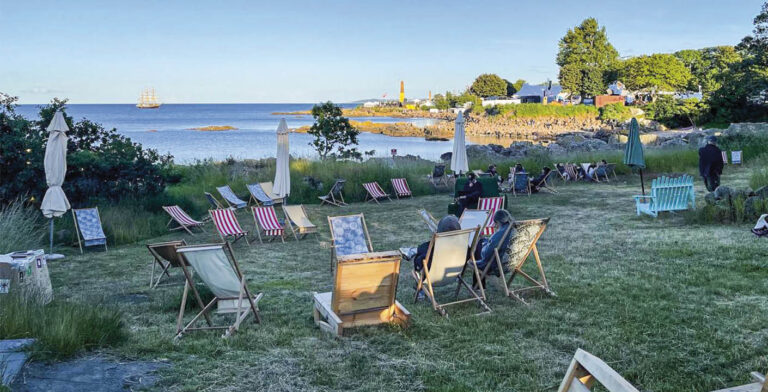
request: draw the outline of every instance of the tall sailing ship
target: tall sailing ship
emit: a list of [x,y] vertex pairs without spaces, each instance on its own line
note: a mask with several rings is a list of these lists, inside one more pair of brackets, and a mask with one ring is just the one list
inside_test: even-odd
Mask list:
[[139,100],[136,106],[141,109],[151,109],[158,108],[162,105],[157,98],[154,88],[149,89],[145,89],[140,96]]

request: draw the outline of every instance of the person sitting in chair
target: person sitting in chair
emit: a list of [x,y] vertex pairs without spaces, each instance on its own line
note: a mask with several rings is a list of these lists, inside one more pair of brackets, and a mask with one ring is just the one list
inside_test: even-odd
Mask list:
[[514,172],[517,173],[524,173],[526,172],[524,168],[521,163],[516,163],[514,167]]
[[461,216],[462,212],[468,207],[476,205],[480,196],[481,196],[483,191],[482,184],[477,181],[477,176],[471,171],[467,176],[468,180],[457,200],[458,208],[457,216]]
[[[449,232],[450,231],[460,230],[461,228],[458,218],[452,214],[441,218],[437,225],[437,233]],[[424,260],[427,254],[430,242],[430,240],[419,245],[414,256],[413,255],[414,270],[421,271],[424,267]],[[427,268],[431,267],[431,259],[427,261]]]
[[541,174],[534,178],[530,180],[531,190],[532,193],[536,193],[539,192],[540,188],[546,186],[546,180],[551,170],[549,167],[544,167],[541,172]]
[[[489,238],[481,238],[478,242],[475,252],[475,258],[478,267],[482,272],[491,262],[490,272],[500,275],[495,263],[495,255],[494,250],[499,248],[500,252],[500,256],[502,256],[501,252],[506,249],[509,244],[510,240],[515,234],[514,228],[510,228],[510,225],[514,224],[514,219],[508,211],[500,209],[494,213],[493,220],[495,230],[494,234]],[[509,233],[506,232],[509,228]]]
[[498,174],[497,170],[497,166],[494,164],[490,164],[488,167],[486,174],[496,179],[499,184],[502,182],[502,177]]

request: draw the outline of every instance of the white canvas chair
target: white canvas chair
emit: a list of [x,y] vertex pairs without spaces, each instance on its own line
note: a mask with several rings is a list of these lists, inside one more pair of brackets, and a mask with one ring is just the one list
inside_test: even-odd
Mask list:
[[246,207],[248,203],[240,199],[232,190],[229,185],[225,185],[220,187],[215,187],[219,193],[224,199],[227,204],[232,208],[238,209]]
[[419,213],[421,217],[427,225],[429,229],[432,233],[436,233],[437,232],[437,228],[438,222],[426,209],[420,209]]
[[[180,338],[189,331],[226,329],[222,337],[228,337],[238,330],[247,317],[253,314],[255,323],[260,323],[258,304],[264,293],[252,294],[237,262],[229,243],[178,247],[177,251],[184,262],[180,264],[186,278],[186,282],[182,297],[177,323],[176,339]],[[188,266],[192,268],[213,294],[214,298],[207,304],[203,302]],[[189,291],[191,291],[200,310],[187,324],[183,325]],[[217,325],[212,321],[211,312],[216,304],[218,314],[236,314],[233,323],[226,325]],[[196,327],[201,317],[205,319],[207,326],[201,327]]]
[[389,251],[343,256],[339,256],[333,291],[324,293],[313,293],[314,303],[313,313],[315,322],[320,328],[341,337],[345,329],[359,326],[392,323],[406,327],[409,322],[411,313],[395,299],[399,277],[401,254],[396,251]]
[[[194,235],[190,228],[199,228],[202,232],[206,232],[203,228],[204,222],[198,221],[193,219],[183,210],[177,205],[171,206],[162,206],[163,210],[171,216],[171,220],[166,224],[170,231],[173,231],[182,229],[186,231],[191,235]],[[171,224],[175,221],[178,226],[174,228],[170,228]]]
[[78,244],[81,254],[83,254],[83,246],[87,247],[94,246],[103,245],[106,252],[108,249],[106,239],[100,218],[98,207],[92,208],[72,209],[73,217],[77,236]]
[[259,184],[263,190],[272,200],[274,204],[280,204],[284,202],[284,198],[279,197],[273,193],[273,183],[271,182],[261,182]]
[[[417,283],[415,301],[418,301],[418,293],[423,290],[430,300],[435,311],[443,316],[447,316],[446,306],[469,302],[476,302],[486,313],[491,311],[484,300],[485,295],[481,284],[479,294],[461,277],[468,265],[472,269],[476,279],[480,278],[473,254],[477,241],[473,241],[470,248],[469,243],[473,231],[475,239],[479,238],[480,228],[437,233],[433,234],[425,259],[424,265],[421,271],[412,270],[412,274]],[[446,303],[439,303],[436,298],[434,287],[449,285],[456,282],[455,301]],[[460,291],[463,286],[470,293],[470,298],[459,300]],[[469,249],[471,257],[469,264],[466,257]]]
[[602,386],[605,391],[612,392],[640,392],[603,361],[597,357],[581,349],[577,349],[563,380],[560,385],[558,392],[587,392],[591,391],[596,383]]
[[338,257],[356,254],[361,254],[373,252],[372,245],[363,213],[353,215],[330,217],[328,219],[332,242],[331,253],[331,273],[333,273]]
[[309,219],[305,207],[302,205],[282,205],[283,211],[286,218],[286,224],[290,229],[297,241],[301,238],[305,238],[308,234],[317,233],[317,226],[312,223]]
[[[489,210],[481,210],[465,209],[459,219],[459,222],[461,229],[474,229],[479,227],[481,235],[491,220],[491,216]],[[474,234],[470,234],[470,242],[474,241]]]
[[[181,259],[176,251],[177,248],[188,244],[183,240],[149,244],[146,246],[154,259],[152,266],[150,280],[150,289],[154,289],[160,286],[161,280],[165,277],[170,278],[169,270],[172,268],[180,268],[183,261]],[[155,280],[155,269],[159,264],[160,272]],[[172,283],[162,284],[167,285]]]

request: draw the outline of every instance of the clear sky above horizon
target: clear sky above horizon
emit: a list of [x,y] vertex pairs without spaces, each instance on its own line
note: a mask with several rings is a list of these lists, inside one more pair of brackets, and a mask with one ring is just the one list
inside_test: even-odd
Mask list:
[[69,2],[0,0],[0,91],[20,97],[20,103],[46,103],[53,97],[69,98],[71,103],[133,103],[144,87],[154,87],[163,103],[309,102],[328,100],[342,102],[383,96],[397,97],[400,79],[405,81],[407,97],[425,97],[427,92],[462,91],[479,73],[496,73],[505,78],[541,82],[557,78],[556,56],[558,40],[572,27],[588,17],[597,17],[622,57],[720,45],[734,45],[752,31],[752,22],[764,0],[649,0],[641,2],[593,1],[402,1],[380,2],[346,1],[223,2],[197,1],[135,1],[127,2],[79,1]]

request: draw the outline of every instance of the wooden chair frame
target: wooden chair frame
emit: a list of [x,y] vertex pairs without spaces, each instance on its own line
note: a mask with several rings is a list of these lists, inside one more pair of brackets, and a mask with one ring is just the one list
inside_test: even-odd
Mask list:
[[551,170],[543,180],[538,189],[554,194],[558,194],[558,192],[554,185],[554,180],[550,180],[552,179],[554,173],[559,173],[556,168]]
[[[547,227],[550,218],[521,221],[515,223],[516,228],[527,223],[537,221],[543,221],[541,227],[534,237],[534,239],[528,247],[524,257],[515,263],[514,269],[511,271],[509,279],[506,279],[503,267],[502,256],[499,252],[498,248],[494,250],[494,260],[499,273],[499,277],[503,285],[504,291],[506,296],[518,300],[524,304],[528,304],[520,295],[522,292],[535,289],[540,289],[549,295],[553,297],[557,295],[551,289],[547,280],[540,258],[536,244],[539,239]],[[522,269],[532,252],[539,272],[539,279],[538,281],[522,270]],[[533,285],[517,289],[510,289],[511,284],[517,275],[521,276]],[[481,274],[481,278],[485,279],[488,275],[492,264],[490,262],[484,269]]]
[[[170,213],[166,208],[171,207],[175,207],[173,206],[162,206],[163,210],[171,216],[171,218],[166,226],[170,231],[174,231],[183,229],[192,236],[196,235],[191,231],[191,228],[196,228],[200,229],[202,233],[206,232],[203,226],[204,222],[200,222],[200,224],[191,225],[187,225],[180,222],[174,217]],[[178,227],[171,228],[171,225],[173,222],[177,222]],[[177,207],[182,212],[189,217],[189,215],[178,206],[174,206]]]
[[[224,185],[220,187],[216,187],[217,191],[228,206],[230,208],[234,209],[245,208],[248,206],[248,202],[243,200],[239,198],[239,196],[235,194],[231,187],[227,184],[224,184]],[[245,205],[241,207],[237,207],[239,206],[233,204],[229,199],[222,194],[220,189],[218,188],[227,188],[238,200],[242,201],[246,204]],[[250,195],[250,190],[249,193]]]
[[640,392],[602,360],[587,352],[581,349],[577,349],[566,373],[564,378],[559,387],[558,392],[590,392],[596,382],[600,384],[609,392]]
[[[297,225],[295,229],[292,220],[286,210],[285,205],[282,206],[285,218],[286,217],[284,226],[287,226],[291,231],[296,241],[305,237],[310,234],[316,234],[318,233],[316,225],[314,228],[306,228],[305,232],[301,234],[302,227]],[[304,205],[299,205],[304,215],[308,220],[308,215],[306,209]]]
[[742,385],[734,387],[730,387],[718,390],[712,392],[768,392],[768,383],[764,374],[755,371],[750,373],[751,377],[754,382],[750,384]]
[[[181,266],[186,280],[177,321],[177,329],[175,340],[180,339],[187,331],[212,330],[226,330],[222,337],[227,338],[239,329],[240,325],[252,312],[254,316],[254,322],[258,324],[261,320],[259,312],[258,303],[264,295],[261,291],[254,297],[247,285],[246,279],[242,273],[238,263],[234,256],[230,242],[225,242],[221,244],[195,245],[176,248],[183,262]],[[240,281],[239,296],[235,297],[214,297],[208,304],[204,303],[197,289],[189,268],[189,263],[184,254],[184,249],[204,247],[205,246],[219,246],[223,249],[232,268]],[[211,318],[210,313],[214,305],[223,300],[237,300],[238,305],[234,324],[223,326],[214,324]],[[190,289],[200,310],[187,324],[183,326],[184,314]],[[194,327],[194,326],[202,316],[207,323],[207,327]],[[247,306],[243,307],[243,301],[247,301]]]
[[567,163],[569,164],[565,164],[565,170],[568,175],[571,179],[571,181],[578,181],[579,177],[578,173],[576,169],[576,165],[571,163]]
[[264,234],[264,237],[269,237],[269,242],[273,241],[279,237],[282,243],[285,243],[285,225],[281,225],[282,227],[282,231],[280,235],[267,235],[268,230],[264,228],[260,225],[258,220],[256,216],[256,208],[260,208],[271,209],[277,218],[276,210],[274,210],[274,206],[251,206],[251,215],[253,216],[254,222],[255,231],[259,240],[259,242],[263,244],[262,233]]
[[[516,172],[513,174],[511,188],[514,197],[515,196],[516,197],[518,193],[520,193],[516,188],[515,183],[516,185],[516,178],[519,174]],[[526,186],[526,192],[529,197],[531,194],[531,180],[526,171],[521,174],[525,174],[528,180]]]
[[[248,246],[250,246],[247,236],[249,231],[243,229],[243,233],[234,235],[223,235],[216,225],[215,220],[213,216],[213,210],[209,210],[209,214],[214,227],[221,238],[222,242],[228,242],[227,237],[232,237],[232,245],[240,239],[243,238]],[[233,210],[229,209],[232,211],[234,219],[237,221],[242,230],[242,224],[241,226],[237,220],[236,215]],[[225,209],[227,208],[222,208]]]
[[[324,204],[330,204],[339,207],[347,206],[348,204],[344,201],[343,194],[343,185],[347,181],[342,179],[337,179],[334,184],[330,189],[327,195],[318,197],[321,201],[321,206]],[[340,189],[338,191],[339,199],[336,199],[334,192],[337,186],[338,185]],[[337,184],[342,183],[342,185]]]
[[217,209],[222,209],[226,208],[210,193],[208,192],[204,192],[205,195],[207,200],[211,206]]
[[[435,165],[431,174],[429,174],[429,180],[431,184],[435,187],[442,183],[445,187],[449,187],[449,181],[448,174],[446,170],[446,165]],[[438,177],[434,177],[435,169],[440,166],[442,166],[443,175]]]
[[339,216],[327,217],[329,225],[331,238],[331,247],[330,270],[332,275],[334,274],[335,268],[336,263],[338,258],[336,253],[335,240],[333,229],[333,225],[332,221],[334,218],[355,217],[360,217],[365,235],[366,239],[366,243],[368,248],[368,253],[373,253],[373,247],[363,212],[358,214],[355,214]]
[[[72,214],[75,227],[76,231],[78,244],[81,254],[84,254],[83,245],[85,240],[80,231],[75,211],[85,210],[90,208],[84,209],[72,209]],[[100,225],[102,225],[102,229],[103,231],[103,226],[101,223],[100,213],[99,212],[98,207],[93,207],[96,211],[97,216],[99,219]],[[109,250],[108,249],[106,238],[106,233],[105,235],[105,240],[104,244],[105,252]],[[83,239],[81,243],[81,238]]]
[[[410,320],[410,314],[406,308],[396,300],[396,294],[399,276],[401,254],[396,251],[389,251],[354,255],[340,256],[335,275],[333,291],[325,293],[313,293],[314,304],[313,311],[314,321],[320,328],[340,337],[346,329],[359,326],[374,325],[384,323],[392,323],[407,327]],[[369,270],[381,268],[381,275],[372,276]],[[383,306],[381,302],[386,298],[387,305]],[[385,273],[388,278],[380,279]]]
[[266,194],[272,199],[273,203],[273,205],[275,204],[279,204],[284,203],[285,199],[285,197],[280,198],[275,195],[273,191],[274,186],[272,181],[268,181],[266,182],[260,182],[259,184]]
[[420,211],[419,209],[419,214],[424,221],[427,225],[429,229],[434,234],[437,230],[438,221],[425,209],[421,209]]
[[[475,277],[479,282],[480,276],[474,256],[474,252],[480,236],[480,228],[474,228],[433,234],[429,246],[425,259],[425,263],[421,272],[412,269],[412,276],[416,280],[417,284],[414,302],[418,301],[418,294],[424,289],[425,294],[430,300],[434,310],[444,317],[448,316],[445,307],[453,305],[468,302],[472,302],[477,301],[484,310],[482,313],[492,312],[485,302],[486,297],[482,284],[479,285],[480,291],[480,296],[463,278],[464,273],[468,265],[472,270]],[[469,262],[465,262],[462,270],[457,277],[457,286],[455,292],[456,301],[445,303],[439,303],[436,298],[432,281],[429,272],[431,268],[426,261],[431,259],[434,252],[435,245],[437,238],[462,234],[474,232],[474,238],[470,247],[468,247],[470,254]],[[462,287],[466,288],[472,297],[470,298],[459,300],[460,291]],[[432,260],[432,267],[440,260]]]
[[261,201],[257,199],[251,190],[249,186],[250,185],[256,185],[260,187],[261,187],[259,183],[254,183],[256,184],[246,184],[246,189],[247,187],[250,196],[248,200],[248,205],[251,206],[255,205],[258,206],[265,206],[264,202]]
[[[391,185],[392,185],[393,193],[396,197],[397,199],[404,198],[412,198],[413,196],[412,192],[406,178],[402,177],[403,178],[394,178],[390,179]],[[402,194],[399,193],[395,184],[395,180],[402,180],[406,190],[410,193],[404,194],[406,193]]]
[[[167,283],[160,286],[160,283],[164,276],[168,278],[172,277],[168,272],[170,268],[177,268],[181,266],[174,262],[179,260],[170,260],[159,253],[157,249],[163,247],[168,247],[172,246],[175,248],[188,245],[185,240],[181,240],[164,242],[160,243],[146,244],[147,248],[154,259],[152,263],[152,267],[149,285],[150,289],[155,289],[158,287],[172,285],[175,283]],[[155,270],[158,265],[160,266],[160,272],[156,280],[155,278]]]

